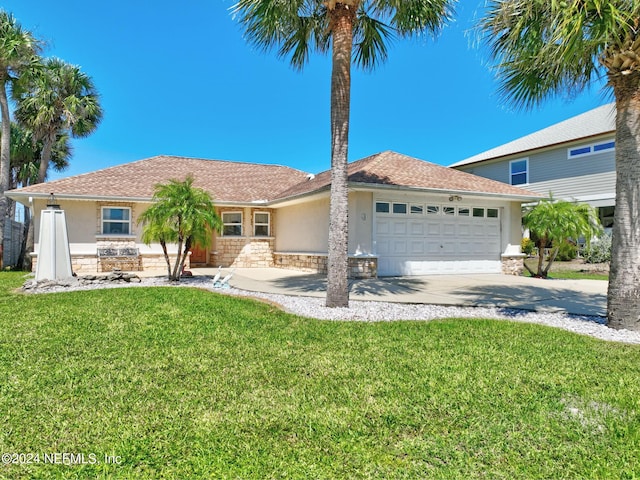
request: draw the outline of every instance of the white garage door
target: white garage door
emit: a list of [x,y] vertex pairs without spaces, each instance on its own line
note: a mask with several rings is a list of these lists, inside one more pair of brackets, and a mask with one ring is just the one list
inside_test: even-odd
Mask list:
[[501,236],[500,213],[498,208],[475,206],[457,206],[436,204],[384,201],[376,201],[375,206],[375,219],[374,234],[378,259],[378,272],[380,276],[473,273],[500,273]]

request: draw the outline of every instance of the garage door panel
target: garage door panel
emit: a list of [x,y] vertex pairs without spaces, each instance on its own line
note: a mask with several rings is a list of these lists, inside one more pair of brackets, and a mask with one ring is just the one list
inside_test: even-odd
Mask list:
[[425,242],[421,240],[412,240],[410,243],[410,253],[413,255],[424,255],[425,251]]
[[457,232],[457,226],[455,223],[451,223],[447,222],[448,223],[443,223],[442,230],[442,235],[447,236],[455,236]]
[[423,222],[420,222],[412,221],[410,225],[410,231],[411,235],[416,236],[424,236],[425,232],[425,226]]
[[390,224],[389,220],[379,218],[376,222],[376,228],[378,235],[388,235],[390,232]]
[[436,235],[440,235],[442,226],[440,223],[431,222],[427,222],[427,234],[430,236]]
[[393,224],[393,231],[394,235],[401,235],[403,236],[407,234],[407,222],[405,221],[394,221]]
[[402,256],[407,254],[408,252],[407,245],[407,241],[403,240],[394,240],[393,243],[393,255],[397,255],[396,256],[400,255]]

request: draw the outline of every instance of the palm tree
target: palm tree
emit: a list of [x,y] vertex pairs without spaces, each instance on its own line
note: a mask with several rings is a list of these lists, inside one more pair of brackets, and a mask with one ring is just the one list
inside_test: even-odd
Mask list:
[[307,63],[311,50],[326,53],[331,47],[332,59],[331,91],[331,168],[330,217],[328,264],[328,282],[326,302],[327,307],[347,307],[349,298],[348,281],[348,191],[347,174],[351,68],[352,60],[359,67],[370,69],[387,58],[387,42],[395,36],[406,37],[423,33],[436,34],[451,16],[454,0],[288,0],[239,0],[231,9],[244,27],[249,41],[264,50],[278,48],[278,57],[288,57],[295,68],[300,69]]
[[[555,259],[563,243],[569,241],[576,241],[582,236],[588,244],[591,239],[603,232],[596,210],[588,204],[565,201],[556,201],[552,199],[544,200],[527,209],[523,218],[523,223],[530,231],[536,239],[535,243],[538,249],[538,259],[537,272],[532,271],[525,262],[525,267],[534,277],[547,278],[549,270]],[[547,265],[543,266],[544,258],[544,248],[551,243],[551,250]]]
[[[193,245],[198,244],[206,247],[210,244],[211,230],[222,231],[222,222],[215,210],[213,202],[210,196],[206,191],[193,186],[194,177],[188,176],[184,181],[172,180],[165,184],[156,184],[153,200],[154,204],[140,215],[138,222],[144,225],[142,239],[148,246],[153,242],[159,242],[162,247],[168,270],[168,280],[179,282],[188,253]],[[168,243],[177,243],[177,254],[175,262],[172,267],[167,247]]]
[[97,127],[102,118],[102,112],[97,91],[91,78],[81,71],[79,67],[55,58],[45,59],[42,68],[33,71],[32,75],[26,76],[20,81],[14,93],[17,100],[16,116],[19,122],[32,130],[36,141],[42,141],[39,172],[35,183],[41,183],[45,181],[51,156],[55,143],[61,134],[66,133],[72,138],[81,138],[90,135]]
[[626,0],[490,0],[486,14],[480,23],[480,29],[497,65],[498,77],[501,81],[501,93],[517,106],[530,107],[555,94],[562,92],[573,94],[582,90],[594,79],[606,75],[608,87],[615,97],[616,109],[616,205],[613,229],[612,252],[607,309],[608,323],[611,327],[640,330],[640,187],[640,4]]
[[19,75],[33,64],[40,48],[39,44],[30,32],[23,29],[12,14],[0,10],[0,107],[2,127],[0,145],[0,257],[3,249],[4,235],[4,226],[9,204],[8,199],[3,193],[10,187],[10,141],[11,137],[9,105],[7,95],[7,86]]

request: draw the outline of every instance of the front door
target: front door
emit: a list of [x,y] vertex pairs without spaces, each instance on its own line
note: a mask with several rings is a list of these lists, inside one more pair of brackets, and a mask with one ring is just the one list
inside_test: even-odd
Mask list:
[[207,261],[207,250],[199,245],[195,244],[191,249],[191,255],[190,259],[191,265],[198,264],[202,265],[206,265]]

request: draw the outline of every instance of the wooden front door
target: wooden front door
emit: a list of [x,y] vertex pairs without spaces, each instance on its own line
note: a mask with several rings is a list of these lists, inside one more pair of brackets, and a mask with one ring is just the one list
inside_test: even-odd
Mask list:
[[206,265],[207,261],[207,249],[204,248],[196,244],[191,249],[191,255],[190,260],[191,264],[201,264]]

